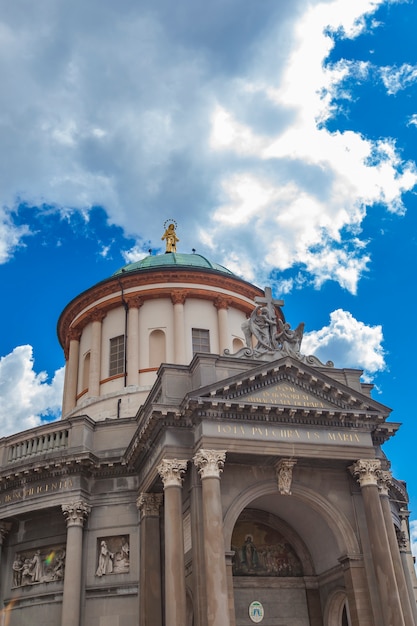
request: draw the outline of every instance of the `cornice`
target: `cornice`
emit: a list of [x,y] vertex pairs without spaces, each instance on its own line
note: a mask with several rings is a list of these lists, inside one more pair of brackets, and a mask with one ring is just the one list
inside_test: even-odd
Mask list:
[[[235,306],[247,314],[254,308],[241,297],[253,301],[255,296],[264,295],[261,289],[236,277],[222,274],[213,270],[176,268],[170,268],[146,270],[110,278],[88,289],[72,300],[66,307],[58,320],[57,331],[60,344],[64,347],[70,327],[75,328],[82,328],[87,322],[83,316],[73,324],[74,319],[83,311],[94,305],[99,300],[117,294],[104,302],[95,305],[96,309],[106,311],[121,305],[121,287],[125,291],[137,287],[145,288],[136,294],[125,294],[126,300],[134,295],[138,295],[145,300],[171,296],[172,290],[168,285],[178,282],[199,285],[198,289],[188,287],[189,297],[199,297],[214,301],[220,294],[203,289],[206,286],[233,292],[235,296],[224,295],[230,298]],[[165,288],[153,288],[154,284],[167,284]]]

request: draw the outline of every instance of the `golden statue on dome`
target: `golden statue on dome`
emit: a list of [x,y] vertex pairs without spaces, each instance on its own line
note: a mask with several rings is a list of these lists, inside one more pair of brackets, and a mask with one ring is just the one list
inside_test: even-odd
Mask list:
[[[177,227],[177,223],[173,220],[167,220],[164,224],[165,231],[161,239],[166,241],[166,253],[171,253],[176,252],[176,244],[179,240],[176,234],[175,229]],[[168,227],[167,225],[168,222]]]

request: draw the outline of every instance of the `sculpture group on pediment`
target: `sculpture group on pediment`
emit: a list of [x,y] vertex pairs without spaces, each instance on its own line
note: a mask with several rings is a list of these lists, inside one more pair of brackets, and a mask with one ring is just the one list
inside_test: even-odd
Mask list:
[[46,583],[63,580],[65,567],[65,545],[61,545],[16,553],[12,566],[13,574],[12,588],[42,583]]
[[119,574],[129,572],[130,556],[129,538],[124,535],[122,536],[102,537],[97,540],[97,561],[96,576],[100,577],[111,574]]
[[[301,353],[301,347],[304,331],[304,322],[300,322],[294,330],[284,319],[279,307],[283,305],[283,301],[273,299],[270,287],[265,289],[265,297],[255,297],[255,307],[250,316],[242,325],[242,330],[245,337],[246,346],[232,355],[229,350],[225,350],[223,354],[240,358],[254,358],[269,361],[289,356],[308,364],[323,366],[324,364],[316,357],[312,355],[306,356]],[[333,368],[333,363],[329,360],[325,365]]]
[[232,537],[232,548],[234,552],[233,563],[233,576],[263,576],[286,577],[302,576],[302,568],[301,563],[293,548],[278,531],[260,522],[238,521],[234,529]]

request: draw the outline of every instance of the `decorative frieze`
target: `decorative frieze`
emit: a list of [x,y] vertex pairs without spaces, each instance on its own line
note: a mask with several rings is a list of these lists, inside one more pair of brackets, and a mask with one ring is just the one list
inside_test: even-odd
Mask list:
[[361,459],[357,461],[349,468],[352,474],[358,481],[361,487],[378,484],[378,476],[381,470],[381,461],[378,459]]
[[66,553],[64,544],[40,549],[33,549],[28,551],[16,553],[12,566],[13,574],[13,578],[12,587],[15,588],[30,585],[60,581],[64,580],[65,561]]
[[173,486],[182,486],[182,476],[186,470],[188,461],[187,460],[169,459],[163,459],[163,460],[157,469],[158,472],[161,477],[164,487],[165,488]]
[[293,469],[297,462],[295,459],[280,459],[280,461],[275,465],[277,478],[278,488],[281,495],[291,495],[291,490]]
[[196,454],[193,459],[202,479],[207,478],[219,478],[220,474],[223,470],[226,454],[226,450],[210,450],[200,449]]
[[137,507],[141,513],[141,517],[159,517],[163,497],[162,494],[156,493],[141,493],[137,499],[136,503]]
[[84,523],[88,516],[91,510],[91,508],[88,504],[83,501],[79,500],[66,504],[61,505],[62,511],[67,523],[67,527],[74,526],[79,526],[83,527]]

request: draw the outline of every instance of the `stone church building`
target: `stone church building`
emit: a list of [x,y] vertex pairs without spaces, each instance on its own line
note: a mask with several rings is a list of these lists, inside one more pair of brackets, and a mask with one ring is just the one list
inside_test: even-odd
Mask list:
[[360,382],[361,370],[336,368],[302,352],[303,323],[293,326],[284,319],[283,302],[200,255],[177,253],[175,226],[169,225],[163,236],[167,251],[128,265],[73,299],[58,318],[58,336],[67,360],[62,419],[0,440],[0,626],[242,626],[260,622],[266,626],[417,626],[416,582],[408,535],[408,498],[405,484],[393,477],[382,446],[400,427],[389,420],[390,409],[371,398],[372,385]]

